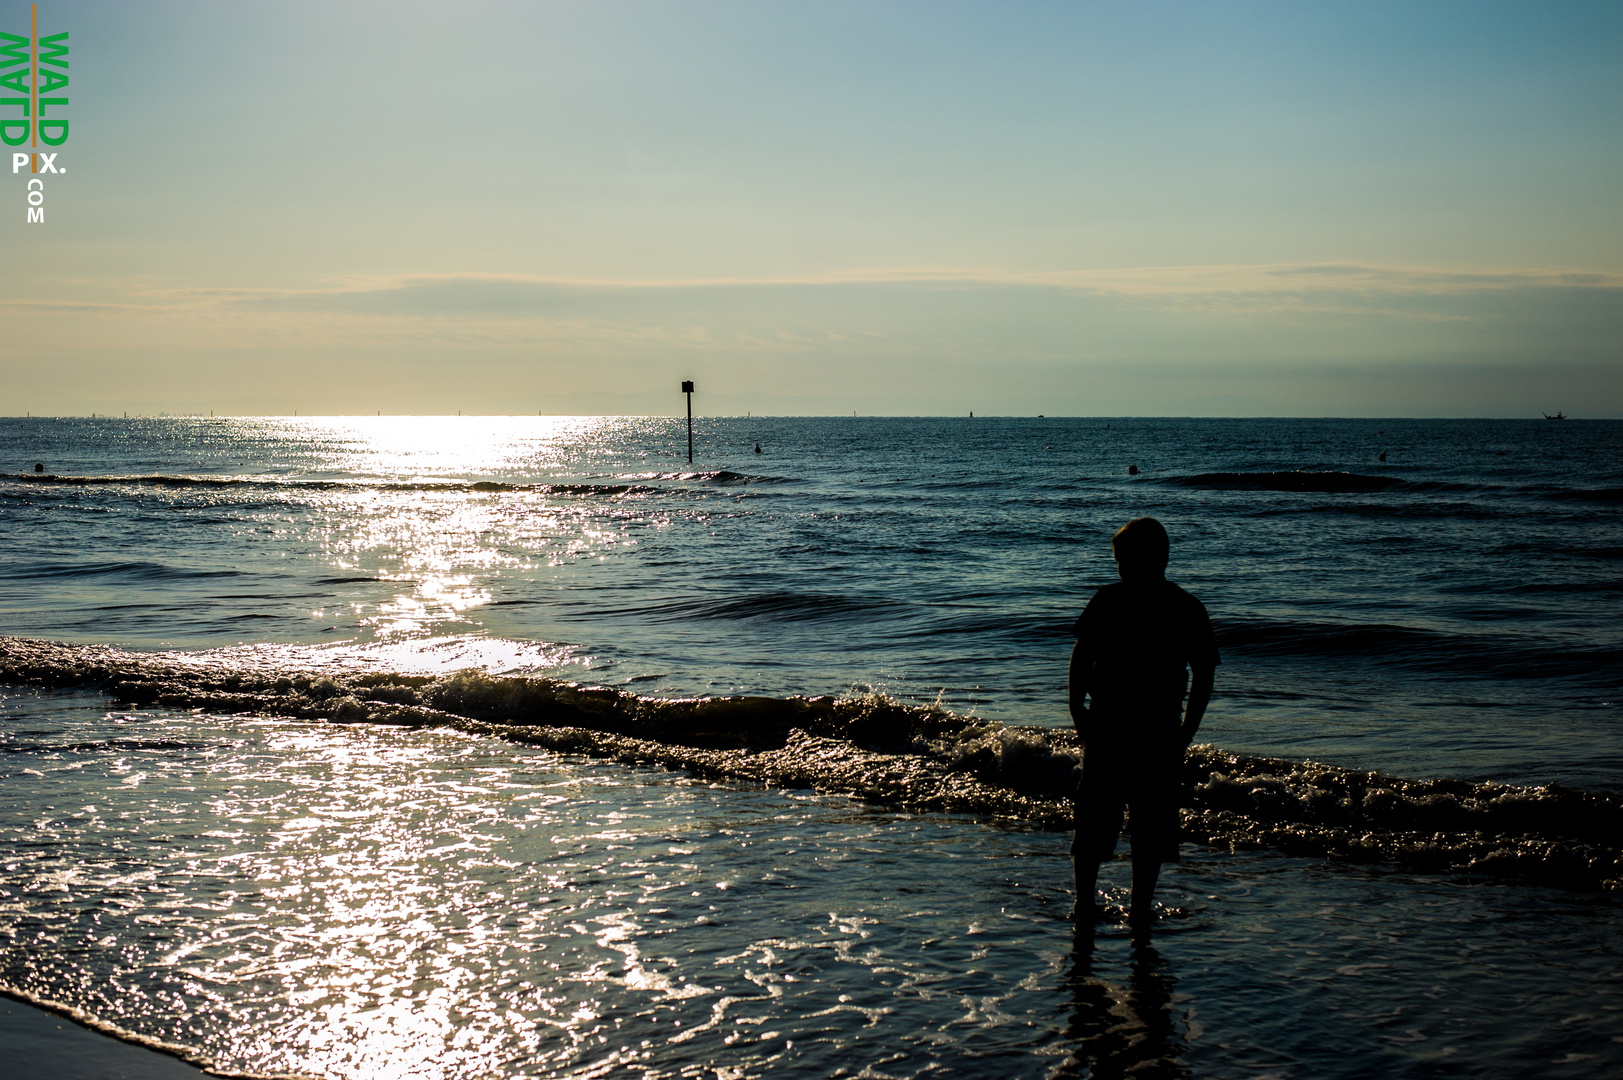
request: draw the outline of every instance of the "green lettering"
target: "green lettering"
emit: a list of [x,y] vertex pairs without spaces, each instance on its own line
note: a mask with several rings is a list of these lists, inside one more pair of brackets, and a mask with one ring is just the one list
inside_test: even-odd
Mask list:
[[68,55],[69,49],[65,42],[69,35],[65,32],[40,38],[40,63],[65,68],[70,67],[66,59],[59,59]]
[[69,77],[50,71],[42,69],[39,73],[42,79],[38,89],[39,93],[47,93],[69,85]]
[[[17,146],[27,142],[30,136],[32,120],[0,120],[0,140],[8,145]],[[13,129],[20,129],[22,133],[13,138],[11,133]]]
[[[39,137],[42,142],[52,146],[62,145],[68,137],[69,121],[65,119],[48,121],[41,118],[39,122]],[[60,133],[53,137],[47,133],[47,128],[55,128]],[[42,100],[42,112],[44,104]]]
[[33,91],[27,81],[29,73],[28,69],[20,69],[0,76],[0,87],[21,94],[29,94]]
[[29,63],[31,59],[29,50],[32,44],[30,39],[0,32],[0,67],[9,67],[20,63],[25,64]]

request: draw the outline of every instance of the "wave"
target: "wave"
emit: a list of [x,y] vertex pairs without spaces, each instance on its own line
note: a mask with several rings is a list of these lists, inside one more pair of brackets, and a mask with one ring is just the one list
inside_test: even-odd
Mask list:
[[31,753],[48,754],[63,753],[91,755],[101,753],[116,753],[141,751],[204,750],[209,748],[206,744],[175,739],[144,739],[130,738],[104,740],[81,743],[8,743],[0,747],[0,752],[15,754],[27,754]]
[[634,609],[596,613],[611,615],[632,615],[653,622],[679,622],[693,619],[736,620],[752,619],[789,622],[830,620],[837,621],[871,617],[906,606],[898,601],[866,599],[834,595],[779,591],[751,595],[709,598],[640,604]]
[[[701,777],[840,793],[911,810],[982,814],[1058,831],[1072,827],[1071,795],[1082,747],[1075,732],[989,722],[873,695],[851,699],[743,697],[664,699],[534,677],[497,677],[470,670],[443,677],[303,670],[232,669],[210,654],[144,654],[109,648],[0,637],[0,681],[14,684],[94,687],[124,704],[344,723],[445,727],[645,766],[686,770]],[[1272,849],[1290,854],[1541,883],[1575,889],[1623,891],[1623,799],[1557,786],[1530,787],[1443,779],[1405,779],[1311,762],[1238,755],[1199,745],[1185,756],[1189,798],[1182,818],[1187,838],[1218,847]]]
[[1299,469],[1287,471],[1250,472],[1218,472],[1179,476],[1147,478],[1146,482],[1210,490],[1236,490],[1320,493],[1390,492],[1409,494],[1498,494],[1540,497],[1559,500],[1611,503],[1623,502],[1623,488],[1595,488],[1540,485],[1509,486],[1441,480],[1417,480],[1388,475],[1370,475],[1344,471]]
[[248,572],[228,569],[214,570],[182,568],[145,560],[115,561],[76,564],[31,563],[26,565],[26,577],[31,578],[51,578],[62,579],[87,577],[116,578],[126,580],[154,580],[199,579],[249,576]]
[[1383,519],[1422,519],[1433,518],[1491,520],[1502,517],[1501,511],[1488,505],[1458,502],[1402,502],[1389,503],[1349,502],[1334,504],[1321,503],[1284,506],[1273,506],[1253,511],[1251,516],[1262,517],[1310,515],[1331,513],[1347,517],[1363,517]]
[[1403,481],[1393,477],[1373,476],[1337,471],[1277,471],[1258,473],[1223,472],[1159,478],[1160,483],[1213,490],[1246,490],[1300,492],[1363,492],[1384,490],[1401,485]]
[[1314,657],[1375,660],[1391,666],[1423,669],[1434,673],[1463,675],[1488,674],[1501,679],[1582,676],[1604,677],[1607,672],[1623,673],[1623,656],[1615,647],[1543,647],[1520,644],[1512,633],[1463,634],[1388,624],[1313,622],[1226,618],[1215,626],[1221,650],[1258,657]]
[[504,492],[530,492],[554,495],[607,496],[660,490],[644,484],[630,483],[599,484],[585,483],[517,483],[494,481],[435,480],[429,481],[392,481],[290,479],[234,476],[218,477],[156,474],[148,475],[69,475],[20,473],[0,475],[0,479],[42,486],[91,487],[135,486],[152,488],[323,491],[386,491],[495,493]]
[[689,481],[696,480],[721,485],[757,484],[762,483],[795,483],[791,478],[740,473],[728,470],[718,470],[710,472],[695,472],[671,474],[661,478]]
[[1623,488],[1558,488],[1541,487],[1520,489],[1556,499],[1589,502],[1596,502],[1618,504],[1623,503]]
[[[124,486],[183,489],[250,489],[321,491],[402,491],[492,493],[509,492],[534,492],[543,494],[600,496],[655,492],[663,489],[640,482],[604,483],[528,483],[482,480],[416,480],[408,481],[275,478],[259,476],[207,476],[172,474],[112,475],[71,475],[28,473],[0,473],[0,479],[45,487],[107,487]],[[794,483],[792,478],[717,470],[651,474],[646,480],[708,483],[721,486]]]

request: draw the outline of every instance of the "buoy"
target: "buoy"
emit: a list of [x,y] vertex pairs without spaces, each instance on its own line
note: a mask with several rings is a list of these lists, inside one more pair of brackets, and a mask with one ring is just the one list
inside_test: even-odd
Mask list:
[[754,453],[758,454],[762,454],[762,448],[758,442],[755,446]]
[[35,463],[34,468],[34,473],[44,473],[44,468],[43,463]]
[[1128,468],[1128,475],[1136,475],[1140,472],[1136,465],[1130,465]]
[[1378,454],[1378,461],[1383,462],[1387,461],[1387,454],[1384,450]]

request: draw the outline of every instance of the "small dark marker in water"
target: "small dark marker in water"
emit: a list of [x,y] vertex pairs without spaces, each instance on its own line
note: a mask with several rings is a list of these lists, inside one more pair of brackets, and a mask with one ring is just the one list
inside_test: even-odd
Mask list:
[[1135,465],[1130,465],[1127,470],[1129,475],[1137,475],[1139,471],[1138,467]]
[[762,448],[758,442],[755,446],[754,453],[758,454],[762,454]]
[[1387,454],[1385,451],[1381,451],[1378,456],[1378,461],[1383,462],[1387,461]]
[[43,463],[35,463],[34,468],[35,473],[43,473],[44,469]]

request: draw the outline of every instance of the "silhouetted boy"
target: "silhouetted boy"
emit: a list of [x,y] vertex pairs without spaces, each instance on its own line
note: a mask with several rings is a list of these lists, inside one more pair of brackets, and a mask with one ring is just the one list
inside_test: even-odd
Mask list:
[[1077,640],[1069,666],[1069,706],[1084,745],[1082,776],[1076,800],[1073,852],[1077,893],[1076,919],[1093,918],[1098,868],[1114,851],[1127,807],[1132,851],[1132,886],[1128,919],[1137,927],[1147,927],[1161,862],[1177,861],[1183,758],[1209,702],[1219,657],[1210,621],[1201,602],[1163,577],[1170,553],[1167,533],[1157,520],[1145,516],[1129,522],[1111,540],[1121,581],[1099,589],[1072,628]]

